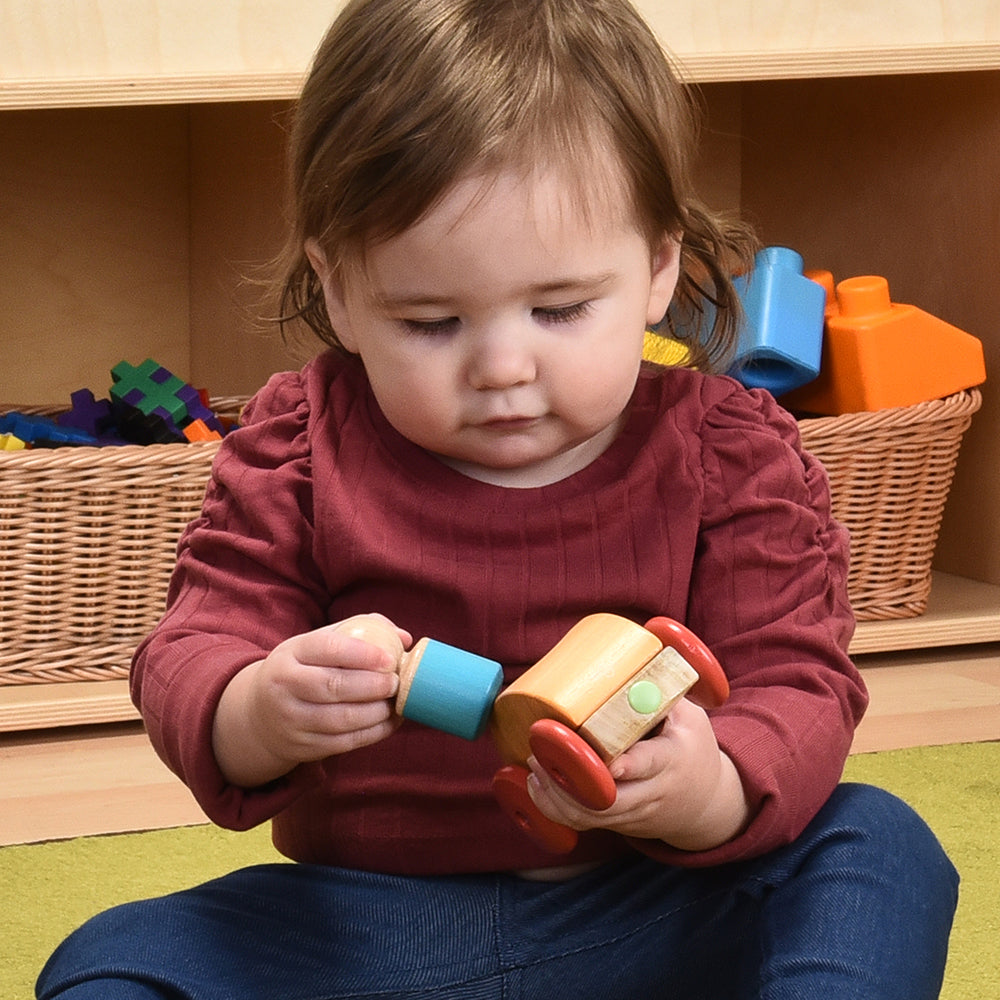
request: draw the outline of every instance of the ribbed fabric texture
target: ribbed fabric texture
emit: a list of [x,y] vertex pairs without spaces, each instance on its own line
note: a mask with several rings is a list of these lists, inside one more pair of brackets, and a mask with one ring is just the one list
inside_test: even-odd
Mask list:
[[[248,826],[276,815],[275,843],[294,859],[403,873],[491,870],[553,863],[502,817],[488,789],[499,762],[488,736],[473,744],[410,724],[382,744],[299,770],[265,789],[247,791],[227,786],[210,755],[211,721],[217,699],[234,673],[292,635],[362,612],[379,611],[407,629],[502,662],[508,681],[544,654],[580,617],[600,609],[642,621],[660,613],[688,623],[713,649],[731,678],[733,697],[716,715],[716,729],[761,810],[756,822],[733,844],[700,857],[642,845],[667,860],[696,865],[757,853],[796,834],[820,806],[837,779],[866,695],[844,651],[853,625],[846,597],[846,535],[831,521],[825,475],[798,447],[796,425],[767,395],[743,391],[736,383],[679,369],[640,381],[622,434],[598,460],[568,480],[539,489],[507,490],[465,478],[396,434],[379,411],[359,366],[330,354],[298,373],[276,377],[248,410],[248,426],[226,439],[203,512],[183,538],[167,616],[136,656],[133,685],[155,745],[193,790],[210,816],[222,825]],[[584,836],[575,860],[625,849],[616,837]]]

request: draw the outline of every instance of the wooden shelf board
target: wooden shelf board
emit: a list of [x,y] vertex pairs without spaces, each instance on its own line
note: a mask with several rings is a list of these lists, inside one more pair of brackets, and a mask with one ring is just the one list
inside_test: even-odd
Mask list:
[[0,822],[0,845],[205,823],[207,819],[189,791],[158,758],[139,723],[69,728],[58,732],[0,737],[0,771],[4,776]]
[[[974,43],[935,44],[889,47],[810,48],[773,51],[766,50],[674,52],[675,59],[685,80],[697,83],[969,71],[1000,69],[1000,40]],[[295,99],[307,72],[304,66],[301,71],[260,71],[91,77],[31,77],[0,79],[0,109],[51,108],[121,105],[174,104]]]
[[117,680],[5,686],[0,688],[0,732],[40,729],[96,723],[118,722],[136,720],[139,716],[129,697],[128,680]]
[[980,70],[1000,68],[1000,42],[991,41],[978,43],[936,44],[906,46],[818,48],[779,51],[757,50],[723,52],[677,53],[676,58],[685,78],[695,83],[814,78],[846,76],[871,76]]
[[[921,617],[891,621],[859,623],[849,651],[855,655],[1000,642],[1000,587],[946,574],[935,573],[928,611]],[[139,717],[130,700],[127,680],[114,680],[0,687],[0,732],[41,729],[84,724],[131,721]]]
[[871,694],[869,708],[856,733],[852,746],[852,754],[920,746],[1000,740],[1000,644],[867,655],[856,660]]
[[949,574],[934,573],[926,614],[915,618],[859,623],[849,651],[854,654],[984,643],[1000,641],[1000,587]]
[[145,76],[89,78],[25,78],[0,81],[0,109],[54,108],[201,103],[219,103],[243,101],[292,99],[297,97],[304,78],[302,73],[274,72],[275,73],[200,74],[169,76]]

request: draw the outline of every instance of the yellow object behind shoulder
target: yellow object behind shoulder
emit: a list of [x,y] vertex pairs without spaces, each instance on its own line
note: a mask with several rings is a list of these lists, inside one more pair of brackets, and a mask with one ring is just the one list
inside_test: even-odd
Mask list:
[[689,365],[691,361],[690,351],[686,345],[679,341],[647,330],[645,334],[643,352],[643,360],[667,367],[676,367]]

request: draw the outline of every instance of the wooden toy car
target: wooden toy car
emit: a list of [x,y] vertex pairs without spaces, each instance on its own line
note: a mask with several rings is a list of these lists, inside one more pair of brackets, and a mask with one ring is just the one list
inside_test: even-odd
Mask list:
[[583,805],[594,810],[608,809],[616,799],[616,785],[606,765],[658,726],[685,694],[706,709],[721,704],[729,694],[728,682],[716,658],[688,628],[668,618],[656,617],[642,626],[613,614],[595,614],[580,621],[550,652],[499,695],[493,708],[492,731],[507,765],[494,777],[493,790],[506,812],[533,839],[557,853],[572,850],[578,834],[544,817],[527,793],[528,759],[532,755],[560,786]]

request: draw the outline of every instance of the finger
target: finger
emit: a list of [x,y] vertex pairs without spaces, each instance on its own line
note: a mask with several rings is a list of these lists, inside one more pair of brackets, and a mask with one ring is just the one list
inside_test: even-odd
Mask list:
[[320,706],[375,704],[388,705],[398,692],[399,682],[398,675],[377,670],[337,667],[302,666],[298,676],[296,694],[303,702]]
[[528,793],[544,815],[553,820],[575,829],[582,830],[594,826],[601,814],[588,809],[558,784],[533,757],[527,762],[531,772],[527,780]]
[[343,732],[321,733],[312,733],[302,739],[307,748],[301,755],[301,759],[316,760],[341,754],[380,742],[396,731],[402,721],[397,717],[391,717],[362,728],[352,729]]
[[286,647],[299,662],[320,666],[330,666],[386,672],[395,672],[398,666],[397,653],[383,646],[356,636],[336,625],[331,625],[297,636],[286,643]]
[[609,766],[609,770],[616,782],[631,782],[647,780],[662,770],[664,758],[663,748],[659,737],[654,737],[635,744],[612,762]]
[[352,731],[343,738],[345,745],[343,752],[347,752],[375,744],[387,738],[398,729],[402,720],[398,717],[395,716],[369,727]]
[[297,723],[301,731],[320,737],[338,736],[359,732],[388,723],[397,724],[396,717],[390,702],[385,700],[352,703],[344,702],[333,704],[302,705]]

